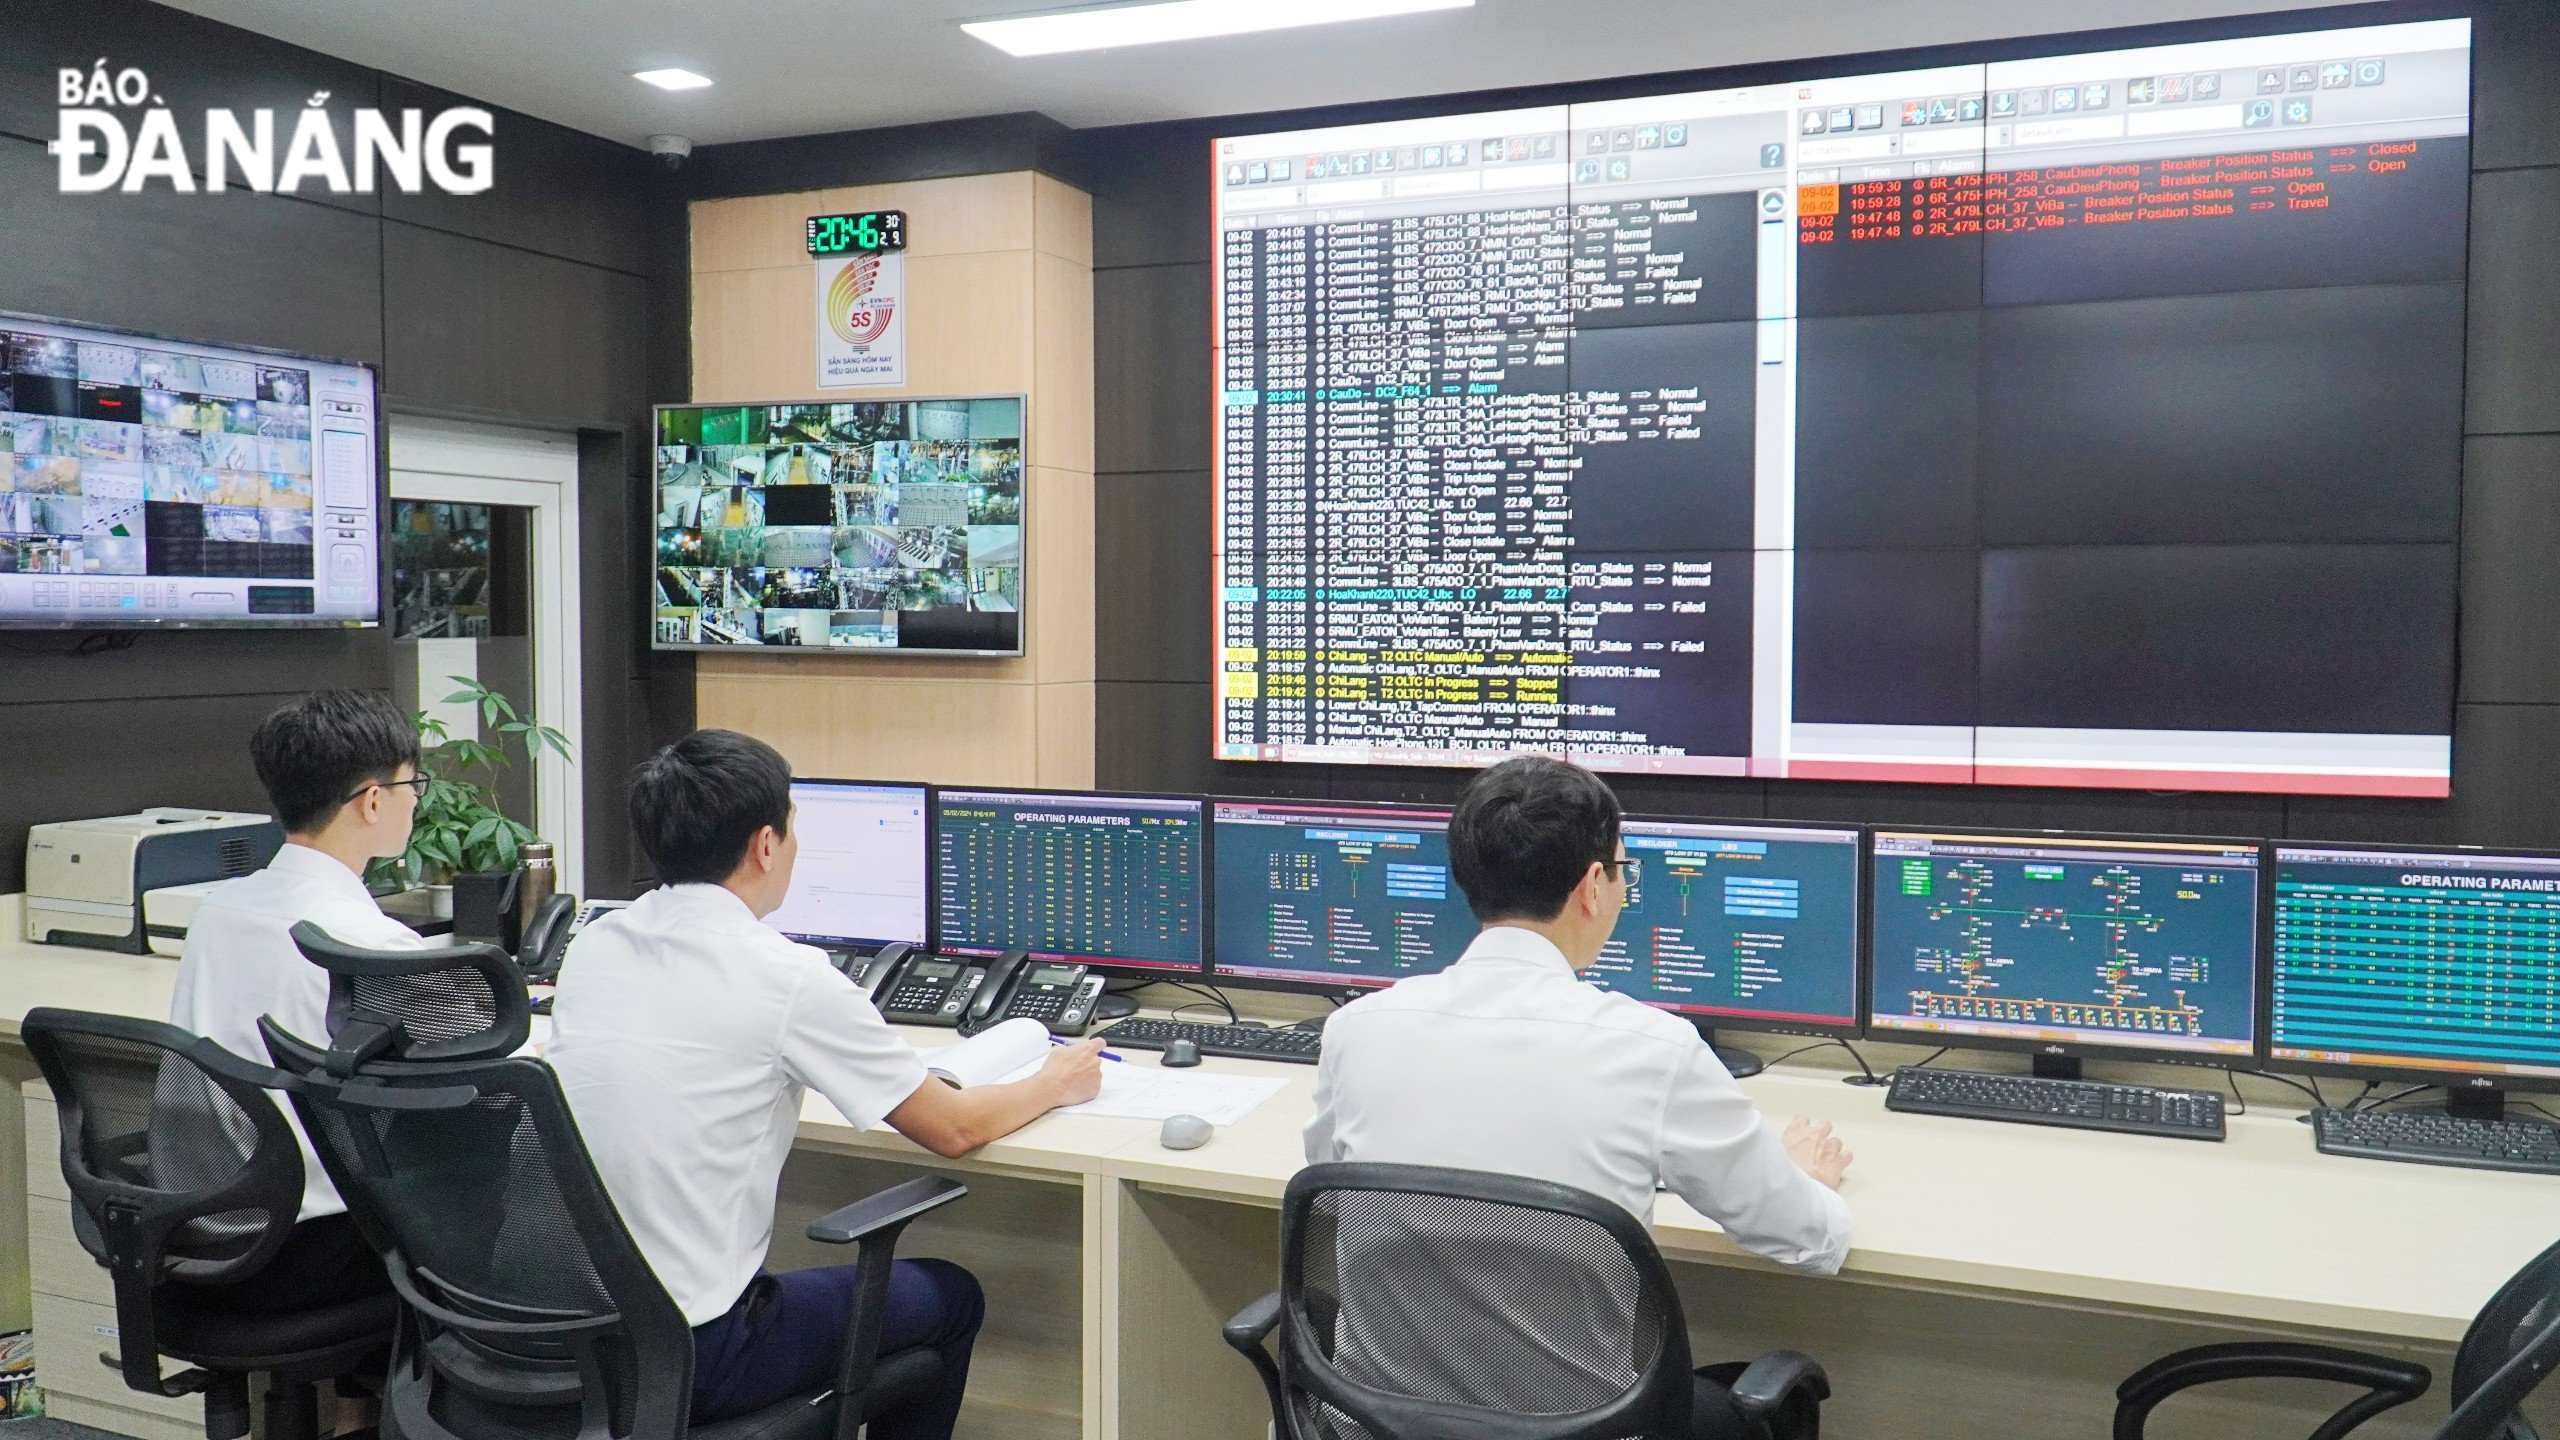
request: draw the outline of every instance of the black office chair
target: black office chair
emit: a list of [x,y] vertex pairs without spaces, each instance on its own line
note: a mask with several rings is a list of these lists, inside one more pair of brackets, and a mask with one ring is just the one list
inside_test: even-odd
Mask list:
[[[2476,1315],[2457,1351],[2452,1374],[2452,1413],[2430,1440],[2540,1440],[2519,1407],[2560,1361],[2560,1243],[2522,1266]],[[2312,1432],[2310,1440],[2341,1440],[2368,1419],[2421,1397],[2433,1381],[2428,1367],[2337,1347],[2279,1342],[2242,1342],[2192,1348],[2167,1356],[2133,1375],[2119,1387],[2114,1440],[2142,1440],[2150,1412],[2171,1396],[2204,1383],[2247,1378],[2284,1378],[2332,1381],[2366,1389]]]
[[[119,1355],[100,1359],[119,1367],[129,1388],[163,1398],[203,1393],[208,1440],[236,1440],[250,1430],[250,1381],[265,1376],[260,1432],[270,1440],[312,1440],[318,1429],[318,1384],[378,1371],[398,1313],[389,1290],[305,1309],[284,1309],[271,1294],[242,1304],[293,1232],[305,1186],[300,1149],[278,1106],[264,1088],[285,1078],[176,1027],[133,1018],[40,1007],[26,1015],[21,1034],[53,1092],[61,1123],[61,1165],[74,1201],[72,1217],[80,1244],[112,1274]],[[192,1367],[164,1378],[162,1355]]]
[[[1324,1164],[1304,1168],[1290,1182],[1282,1206],[1282,1286],[1228,1321],[1224,1338],[1254,1364],[1264,1383],[1278,1432],[1286,1440],[1685,1440],[1696,1435],[1740,1432],[1757,1440],[1813,1440],[1829,1383],[1820,1366],[1800,1353],[1774,1352],[1744,1367],[1722,1367],[1725,1384],[1693,1377],[1684,1315],[1666,1267],[1642,1223],[1601,1197],[1550,1182],[1452,1169],[1382,1164]],[[1276,1362],[1264,1345],[1276,1328],[1280,1335]]]
[[262,1032],[328,1171],[379,1248],[405,1306],[384,1400],[383,1440],[851,1440],[866,1419],[937,1387],[943,1361],[929,1348],[877,1354],[895,1245],[908,1222],[967,1193],[956,1181],[929,1177],[890,1188],[811,1224],[812,1241],[858,1244],[855,1313],[835,1383],[741,1418],[691,1425],[692,1333],[619,1220],[548,1066],[516,1055],[528,1032],[522,981],[502,952],[485,947],[373,952],[296,928],[297,944],[332,974],[331,1044],[325,1049],[262,1021]]

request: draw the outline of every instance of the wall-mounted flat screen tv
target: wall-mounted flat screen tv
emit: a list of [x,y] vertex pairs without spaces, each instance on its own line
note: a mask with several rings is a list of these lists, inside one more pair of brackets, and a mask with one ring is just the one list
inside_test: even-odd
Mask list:
[[201,344],[0,313],[0,620],[4,628],[363,627],[379,622],[381,499],[376,375],[369,366],[269,351]]
[[1018,656],[1023,650],[1026,399],[1014,396],[864,402],[662,406],[656,411],[655,648],[697,650],[782,647],[850,655]]

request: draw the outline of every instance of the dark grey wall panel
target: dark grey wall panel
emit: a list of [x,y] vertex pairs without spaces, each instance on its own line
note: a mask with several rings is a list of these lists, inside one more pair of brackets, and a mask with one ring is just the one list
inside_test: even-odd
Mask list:
[[[198,177],[207,173],[202,117],[208,109],[229,108],[248,126],[248,112],[263,108],[276,112],[276,160],[280,168],[297,114],[322,91],[343,149],[353,134],[352,112],[377,104],[380,72],[141,0],[11,0],[0,8],[0,132],[43,140],[55,138],[58,122],[57,69],[92,66],[104,55],[111,71],[138,67],[148,75],[155,96],[169,105]],[[307,186],[294,192],[315,202],[371,214],[380,208],[376,194],[335,195]],[[140,125],[139,112],[124,110],[129,135]]]
[[2449,801],[2428,803],[2306,797],[2289,801],[2286,835],[2299,839],[2560,849],[2560,724],[2560,706],[2464,704],[2458,707],[2454,745],[2454,793]]
[[155,804],[264,812],[268,806],[248,758],[245,740],[260,720],[301,687],[281,693],[0,705],[0,838],[0,894],[24,889],[24,831],[32,824],[133,812]]
[[[510,111],[494,111],[495,173],[491,189],[478,195],[456,196],[430,187],[416,194],[394,192],[382,198],[388,218],[641,275],[652,270],[653,215],[674,202],[671,179],[645,152]],[[383,85],[384,109],[418,108],[430,114],[469,101],[463,97],[387,76]]]
[[2474,164],[2481,169],[2560,165],[2560,5],[2550,0],[2480,0],[2475,9],[2473,149]]
[[341,209],[291,198],[248,193],[174,194],[158,186],[137,194],[60,195],[50,159],[34,141],[0,140],[0,307],[214,343],[247,344],[375,363],[383,359],[377,220]]
[[752,195],[1036,169],[1060,170],[1055,158],[1072,134],[1057,121],[1036,113],[1021,112],[924,124],[707,146],[698,149],[679,173],[685,194],[692,198]]
[[[375,689],[389,684],[390,654],[381,630],[265,631],[226,630],[141,632],[130,648],[89,654],[71,653],[84,636],[74,632],[0,632],[0,708],[91,702],[108,705],[162,697],[276,694],[311,683],[313,676],[329,676],[327,683]],[[0,791],[14,781],[7,759],[0,759]]]
[[1211,675],[1210,488],[1206,471],[1132,475],[1104,474],[1096,478],[1096,674],[1100,679],[1207,683]]
[[2560,167],[2475,174],[2473,191],[2467,427],[2471,433],[2560,432],[2560,238]]
[[[1210,256],[1209,182],[1213,128],[1194,121],[1163,125],[1137,126],[1088,133],[1079,149],[1078,182],[1093,195],[1094,263],[1096,270],[1142,265],[1205,264]],[[1153,183],[1129,183],[1139,176],[1152,177]]]
[[394,404],[469,413],[501,414],[562,424],[639,424],[648,401],[645,355],[649,325],[648,284],[637,277],[394,222],[384,222],[383,266]]
[[2467,444],[2461,559],[2461,695],[2470,701],[2560,705],[2560,435],[2476,437]]
[[1211,386],[1209,367],[1211,292],[1206,263],[1096,270],[1094,277],[1096,318],[1096,468],[1098,473],[1205,471],[1210,464]]

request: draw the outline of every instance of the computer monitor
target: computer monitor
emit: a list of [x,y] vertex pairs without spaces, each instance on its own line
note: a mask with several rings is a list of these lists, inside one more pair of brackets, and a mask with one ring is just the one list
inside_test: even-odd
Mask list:
[[928,938],[927,786],[795,778],[791,788],[799,850],[789,890],[781,907],[767,917],[767,924],[796,940],[833,947],[873,947],[896,943],[922,945]]
[[2447,1086],[2458,1110],[2497,1109],[2502,1087],[2560,1088],[2560,855],[2396,847],[2279,844],[2275,848],[2267,1029],[2270,1067],[2309,1073],[2403,1078]]
[[1601,957],[1585,975],[1602,987],[1717,1027],[1843,1037],[1858,1033],[1861,830],[1848,826],[1679,821],[1629,818],[1621,826],[1629,866],[1626,906]]
[[2011,835],[1879,829],[1872,834],[1870,1035],[2037,1052],[2039,1073],[2071,1073],[2081,1053],[2211,1065],[2244,1065],[2255,1055],[2260,849],[2250,842],[2032,833]]
[[1433,972],[1456,960],[1480,929],[1451,875],[1447,842],[1448,810],[1428,807],[1240,800],[1211,801],[1215,937],[1211,967],[1218,978],[1274,988],[1331,991],[1380,988],[1411,975]]
[[1203,966],[1204,892],[1203,800],[1185,797],[936,788],[933,794],[936,948],[955,955],[993,956],[1021,948],[1039,959],[1096,965],[1129,972],[1196,974]]

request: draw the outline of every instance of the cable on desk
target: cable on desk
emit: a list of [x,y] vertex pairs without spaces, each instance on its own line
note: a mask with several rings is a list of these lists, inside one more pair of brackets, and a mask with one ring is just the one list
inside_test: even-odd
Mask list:
[[2388,1106],[2418,1094],[2440,1088],[2432,1085],[2419,1084],[2410,1086],[2386,1096],[2366,1102],[2361,1102],[2349,1108],[2365,1112],[2377,1112]]
[[2328,1103],[2317,1087],[2315,1079],[2307,1084],[2290,1077],[2261,1070],[2247,1072],[2254,1078],[2263,1079],[2288,1086],[2309,1096],[2319,1108],[2328,1108]]
[[2224,1070],[2227,1087],[2237,1106],[2236,1110],[2230,1113],[2236,1116],[2248,1114],[2247,1100],[2237,1083],[2238,1071],[2233,1067],[2225,1066]]
[[1229,997],[1214,986],[1204,986],[1178,981],[1161,981],[1166,985],[1203,998],[1176,1007],[1172,1013],[1173,1019],[1180,1020],[1184,1011],[1201,1004],[1214,1003],[1223,1009],[1228,1024],[1239,1023],[1240,1017]]

